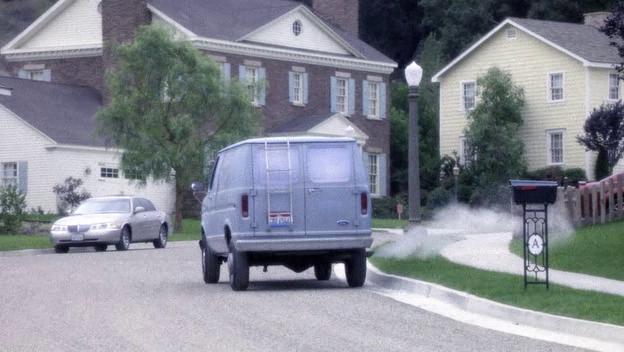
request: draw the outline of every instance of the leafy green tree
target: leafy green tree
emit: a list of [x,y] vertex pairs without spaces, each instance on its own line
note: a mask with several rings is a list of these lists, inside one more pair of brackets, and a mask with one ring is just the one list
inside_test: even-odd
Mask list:
[[73,211],[85,200],[90,199],[91,194],[84,189],[79,192],[79,188],[83,185],[82,179],[70,177],[64,179],[64,183],[55,185],[52,190],[57,196],[60,202],[58,207],[59,213],[64,215],[69,211]]
[[215,149],[255,133],[258,125],[258,117],[244,88],[237,82],[225,82],[217,65],[187,42],[175,41],[171,33],[157,26],[140,27],[135,42],[114,48],[116,65],[106,78],[112,102],[98,114],[100,133],[108,138],[116,146],[124,150],[121,165],[123,170],[134,170],[142,183],[149,177],[175,183],[176,198],[175,209],[175,227],[178,231],[182,225],[182,202],[183,194],[193,179],[201,178],[205,162],[205,151]]
[[22,222],[25,217],[26,204],[25,199],[26,195],[20,191],[15,185],[10,185],[5,187],[0,187],[0,233],[9,234],[14,234],[20,231]]
[[584,128],[584,135],[577,137],[578,142],[587,149],[598,153],[598,158],[595,177],[598,179],[611,175],[614,167],[621,159],[624,154],[624,105],[620,100],[614,104],[604,104],[599,107],[594,109],[585,123]]
[[612,14],[607,19],[604,26],[601,29],[611,40],[610,44],[616,48],[617,48],[619,55],[622,59],[622,62],[616,67],[623,80],[624,78],[624,0],[616,0],[614,4],[613,3]]
[[483,190],[506,183],[509,179],[520,175],[526,170],[526,162],[524,156],[524,145],[520,135],[519,130],[523,122],[521,113],[524,105],[524,96],[523,89],[514,85],[511,75],[495,67],[489,69],[486,74],[478,79],[477,83],[480,93],[477,105],[468,115],[469,123],[464,132],[470,149],[471,159],[466,161],[477,187]]

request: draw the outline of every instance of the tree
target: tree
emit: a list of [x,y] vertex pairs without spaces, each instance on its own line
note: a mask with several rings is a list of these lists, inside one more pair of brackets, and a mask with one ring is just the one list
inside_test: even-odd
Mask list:
[[116,47],[114,51],[116,66],[106,76],[112,102],[98,114],[99,131],[116,146],[123,149],[121,161],[122,169],[132,169],[139,177],[139,181],[144,183],[148,177],[175,183],[175,229],[180,231],[182,224],[182,200],[184,192],[193,179],[201,178],[206,160],[205,151],[215,149],[255,133],[258,125],[257,115],[244,88],[237,82],[225,82],[216,64],[186,42],[174,40],[173,35],[165,29],[155,26],[140,27],[134,42]]
[[598,162],[598,165],[606,161],[607,169],[607,175],[595,175],[598,180],[602,176],[607,176],[611,174],[615,165],[617,164],[624,154],[624,105],[620,100],[614,104],[604,104],[592,111],[584,126],[584,135],[577,137],[578,142],[588,150],[596,152],[602,160]]
[[79,192],[78,190],[83,184],[83,180],[76,178],[70,176],[64,180],[64,184],[58,184],[53,187],[53,192],[56,194],[60,201],[59,208],[59,213],[64,214],[68,211],[72,211],[85,200],[90,198],[91,194],[84,189]]
[[484,190],[504,184],[511,178],[521,175],[526,170],[526,162],[524,156],[524,145],[520,135],[519,130],[523,122],[521,111],[524,105],[524,96],[523,89],[514,85],[510,74],[495,67],[489,69],[486,74],[477,80],[478,89],[480,93],[477,105],[468,115],[469,123],[464,132],[470,149],[470,160],[466,160],[470,172],[477,183],[476,187]]
[[624,0],[616,0],[614,4],[613,3],[612,14],[607,19],[604,26],[601,29],[611,40],[610,44],[616,48],[617,48],[619,56],[622,58],[622,62],[616,67],[621,76],[624,80]]

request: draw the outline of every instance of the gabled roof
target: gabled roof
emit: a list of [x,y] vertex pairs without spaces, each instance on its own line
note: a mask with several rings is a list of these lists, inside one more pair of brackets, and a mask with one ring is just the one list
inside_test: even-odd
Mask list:
[[[341,113],[328,113],[326,114],[321,114],[294,118],[284,123],[269,129],[267,129],[266,133],[273,136],[301,134],[308,135],[339,136],[349,136],[364,141],[369,139],[369,136],[354,123]],[[347,132],[349,128],[351,132]]]
[[106,146],[104,139],[95,137],[96,124],[95,117],[97,111],[102,105],[102,100],[100,94],[92,88],[7,77],[0,77],[0,85],[12,89],[12,94],[8,96],[0,95],[0,104],[11,111],[27,123],[59,144],[102,147]]
[[432,81],[437,83],[440,77],[504,27],[510,25],[575,59],[579,60],[584,65],[590,67],[599,67],[610,68],[622,61],[616,49],[611,46],[609,38],[595,27],[587,25],[561,22],[516,18],[508,18],[482,37],[445,67],[433,76]]

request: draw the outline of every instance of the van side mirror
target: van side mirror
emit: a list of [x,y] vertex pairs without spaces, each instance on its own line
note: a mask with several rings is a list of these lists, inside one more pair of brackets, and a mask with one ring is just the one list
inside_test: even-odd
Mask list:
[[134,212],[135,214],[140,213],[145,211],[145,208],[141,206],[137,206],[134,210]]
[[202,182],[194,181],[196,182],[192,182],[191,186],[191,190],[194,192],[204,192],[204,186]]

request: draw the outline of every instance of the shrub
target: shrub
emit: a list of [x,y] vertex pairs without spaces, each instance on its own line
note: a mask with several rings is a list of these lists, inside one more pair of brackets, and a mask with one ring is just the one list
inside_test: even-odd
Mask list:
[[372,210],[373,208],[372,216],[375,218],[381,218],[394,219],[399,217],[396,211],[397,202],[403,204],[404,211],[401,218],[408,218],[408,203],[406,194],[401,194],[394,197],[388,197],[372,198]]
[[542,180],[555,181],[561,184],[577,186],[579,181],[583,181],[587,179],[584,169],[578,168],[563,169],[559,166],[551,166],[545,168],[537,169],[533,171],[527,172],[522,176],[525,178],[535,180]]
[[453,197],[453,193],[449,191],[442,187],[438,187],[433,190],[428,194],[427,203],[427,209],[435,209],[443,207],[450,203]]
[[567,178],[567,185],[571,185],[572,186],[577,187],[579,182],[582,181],[586,181],[587,179],[586,173],[584,169],[580,168],[570,168],[564,170],[564,177]]
[[83,201],[91,197],[91,194],[85,190],[78,192],[78,188],[82,187],[83,181],[80,179],[71,177],[65,178],[64,184],[58,184],[53,187],[53,191],[58,197],[60,202],[58,210],[60,214],[66,214],[74,209]]
[[20,191],[16,186],[11,185],[9,186],[0,188],[0,233],[16,233],[20,230],[23,219],[24,219],[26,206],[25,198],[25,194]]

